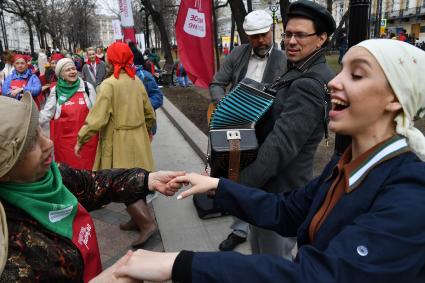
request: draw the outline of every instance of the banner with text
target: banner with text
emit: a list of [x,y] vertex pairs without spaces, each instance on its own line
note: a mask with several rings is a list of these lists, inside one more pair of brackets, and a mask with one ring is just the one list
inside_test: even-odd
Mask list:
[[133,41],[131,42],[136,42],[134,26],[134,22],[131,3],[131,0],[119,0],[119,6],[120,12],[121,24],[123,28],[124,40],[126,42]]
[[212,16],[212,8],[211,1],[207,0],[182,0],[180,5],[176,23],[176,35],[179,57],[182,64],[192,82],[197,86],[207,88],[213,77],[214,73],[214,50],[213,39]]

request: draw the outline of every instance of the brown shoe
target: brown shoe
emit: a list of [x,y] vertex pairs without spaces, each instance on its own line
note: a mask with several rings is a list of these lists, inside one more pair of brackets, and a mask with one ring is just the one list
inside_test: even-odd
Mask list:
[[158,230],[155,219],[151,212],[143,200],[140,200],[132,204],[127,207],[127,211],[138,228],[140,235],[138,239],[131,244],[133,248],[139,248]]

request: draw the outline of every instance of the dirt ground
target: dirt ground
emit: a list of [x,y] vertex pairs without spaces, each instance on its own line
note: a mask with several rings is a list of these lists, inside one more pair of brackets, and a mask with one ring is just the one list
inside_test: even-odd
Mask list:
[[[164,95],[187,117],[204,133],[208,135],[207,110],[210,103],[210,98],[208,90],[199,88],[194,86],[184,88],[175,86],[177,87],[167,87],[163,88]],[[334,134],[330,132],[329,135],[329,143],[327,146],[325,140],[320,143],[317,150],[314,161],[314,175],[316,176],[320,174],[323,168],[329,161],[334,151]],[[415,125],[425,134],[425,118],[416,122]]]

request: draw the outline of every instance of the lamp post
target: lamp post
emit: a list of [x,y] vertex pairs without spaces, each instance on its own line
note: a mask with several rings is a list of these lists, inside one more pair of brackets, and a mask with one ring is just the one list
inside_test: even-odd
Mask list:
[[273,23],[272,30],[273,28],[273,44],[275,41],[275,33],[276,17],[276,13],[279,9],[280,3],[279,5],[279,0],[274,1],[270,0],[268,1],[269,9],[272,13]]
[[[369,14],[370,0],[349,0],[349,15],[348,38],[348,48],[353,46],[360,42],[369,38]],[[336,134],[335,141],[335,151],[338,155],[342,155],[344,151],[351,143],[351,137],[343,135]]]

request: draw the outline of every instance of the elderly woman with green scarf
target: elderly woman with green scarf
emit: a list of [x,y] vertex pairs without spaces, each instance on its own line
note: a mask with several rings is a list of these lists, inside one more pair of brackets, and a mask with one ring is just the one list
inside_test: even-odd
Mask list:
[[57,85],[52,89],[44,108],[40,113],[40,125],[45,130],[50,122],[50,136],[54,144],[54,155],[57,162],[65,163],[74,168],[79,169],[91,170],[95,159],[98,140],[97,135],[91,138],[81,153],[81,159],[74,154],[74,147],[78,132],[83,125],[86,118],[96,99],[96,93],[93,86],[79,78],[77,69],[72,59],[64,58],[57,62],[55,72],[58,79]]
[[[38,112],[30,93],[25,91],[21,101],[0,95],[0,179],[0,198],[6,213],[6,220],[0,206],[0,282],[88,282],[102,270],[95,226],[88,211],[97,209],[111,202],[121,202],[130,203],[146,197],[148,193],[156,190],[166,195],[172,195],[180,187],[166,184],[173,178],[184,173],[164,171],[158,172],[149,172],[141,168],[96,170],[96,172],[74,169],[64,164],[56,164],[52,158],[53,145],[51,140],[46,137],[38,125]],[[7,228],[4,227],[7,219]]]

